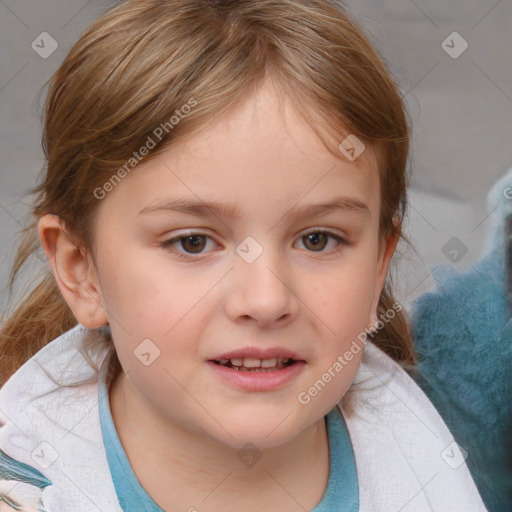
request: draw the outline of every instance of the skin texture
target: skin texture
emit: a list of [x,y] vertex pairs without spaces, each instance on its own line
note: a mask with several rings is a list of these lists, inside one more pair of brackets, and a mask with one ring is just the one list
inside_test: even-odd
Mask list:
[[[329,456],[324,417],[344,395],[358,369],[364,351],[360,351],[306,406],[299,402],[297,394],[308,389],[346,351],[365,327],[371,325],[397,239],[379,239],[380,186],[369,148],[353,162],[333,156],[298,115],[287,98],[267,84],[243,104],[196,135],[139,166],[100,201],[95,224],[95,254],[82,254],[67,236],[64,224],[54,216],[44,216],[39,222],[39,236],[66,301],[81,324],[93,328],[109,323],[123,371],[110,390],[111,409],[118,433],[137,477],[159,506],[168,510],[252,510],[308,510],[321,500],[329,477]],[[224,383],[209,368],[206,361],[228,351],[247,346],[289,348],[307,362],[297,378],[273,391],[249,392]],[[139,215],[140,210],[178,197],[235,204],[241,210],[239,219],[212,214],[204,217],[162,209]],[[286,216],[294,209],[342,196],[360,201],[366,209],[342,209],[315,216]],[[133,353],[144,339],[150,339],[161,354],[147,367]],[[235,250],[250,235],[264,251],[249,264]],[[253,443],[263,456],[259,462],[248,469],[236,456],[246,443]],[[206,237],[195,239],[199,252],[186,239],[166,248],[160,243],[187,234],[187,229]],[[312,239],[305,236],[316,227],[347,240],[344,244],[331,237]]]

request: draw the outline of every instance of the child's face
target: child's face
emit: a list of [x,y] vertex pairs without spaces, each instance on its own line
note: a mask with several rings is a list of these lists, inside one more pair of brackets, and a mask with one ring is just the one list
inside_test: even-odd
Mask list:
[[[96,224],[96,260],[101,299],[109,321],[118,355],[128,378],[129,393],[160,419],[238,447],[249,441],[262,448],[286,442],[327,413],[348,389],[363,355],[357,336],[375,320],[373,316],[394,244],[392,240],[379,246],[379,180],[367,150],[353,162],[332,156],[286,101],[286,124],[279,109],[278,96],[265,87],[239,110],[150,161],[141,164],[101,201]],[[268,351],[265,358],[272,359],[276,350],[292,351],[299,362],[286,371],[248,373],[220,367],[213,361],[230,352],[252,348]],[[239,214],[179,212],[162,206],[178,199],[192,203],[209,202],[235,207]],[[300,210],[339,199],[342,208],[300,214]],[[270,381],[283,372],[291,375],[281,382]],[[307,235],[315,229],[331,234]],[[182,242],[166,242],[183,235]],[[352,360],[343,356],[351,350]],[[197,237],[187,239],[188,231]]]

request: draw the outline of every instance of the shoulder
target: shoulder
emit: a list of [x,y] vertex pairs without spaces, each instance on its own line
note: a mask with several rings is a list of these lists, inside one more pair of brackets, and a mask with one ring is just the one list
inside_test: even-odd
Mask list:
[[465,463],[465,457],[438,413],[427,397],[404,369],[372,343],[368,341],[360,368],[357,373],[350,391],[340,405],[352,442],[359,480],[361,511],[383,512],[387,510],[420,511],[442,511],[447,510],[486,511]]
[[[87,510],[90,504],[82,489],[94,486],[100,494],[98,502],[102,510],[118,510],[104,448],[98,409],[99,382],[107,366],[109,352],[107,343],[101,343],[105,333],[90,330],[78,325],[43,348],[20,368],[0,389],[0,496],[23,508],[11,507],[15,510]],[[96,344],[100,349],[94,352],[85,349]]]

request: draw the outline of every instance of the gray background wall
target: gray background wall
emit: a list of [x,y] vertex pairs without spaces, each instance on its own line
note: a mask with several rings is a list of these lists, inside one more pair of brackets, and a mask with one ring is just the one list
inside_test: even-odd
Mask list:
[[[401,260],[400,298],[406,303],[431,286],[430,268],[432,264],[451,263],[462,269],[471,267],[481,254],[494,214],[486,204],[486,194],[493,183],[512,166],[512,30],[512,2],[506,0],[350,0],[345,3],[373,38],[395,75],[406,97],[413,124],[413,144],[411,156],[410,216],[407,229],[416,251],[406,250]],[[26,193],[34,184],[42,165],[40,105],[37,95],[45,92],[44,86],[82,30],[112,2],[97,0],[0,0],[0,311],[5,310],[7,275],[14,256],[16,236],[28,207]],[[450,256],[451,246],[445,246],[454,236],[467,251],[462,258]],[[45,264],[41,254],[32,260],[25,275],[26,281]]]

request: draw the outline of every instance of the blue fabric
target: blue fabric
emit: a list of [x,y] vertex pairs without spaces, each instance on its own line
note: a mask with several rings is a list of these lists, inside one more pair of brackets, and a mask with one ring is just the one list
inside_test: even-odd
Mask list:
[[[311,512],[331,512],[339,510],[345,512],[357,512],[359,508],[359,492],[355,459],[348,431],[344,420],[338,409],[334,408],[326,416],[326,423],[329,442],[330,464],[330,472],[328,484],[322,500]],[[112,477],[121,508],[126,512],[163,512],[144,489],[135,475],[117,434],[110,411],[108,390],[104,381],[100,381],[99,394],[99,406],[103,440]]]
[[512,209],[512,201],[504,196],[503,191],[512,184],[511,172],[492,190],[490,207],[496,218],[486,256],[469,270],[461,273],[449,264],[432,269],[438,290],[424,294],[414,302],[412,320],[412,333],[420,360],[416,380],[439,411],[457,441],[468,453],[467,464],[489,512],[511,512],[512,505],[512,325],[507,286],[510,270],[506,271],[508,254],[510,250],[506,220]]
[[99,409],[103,440],[110,470],[120,506],[126,512],[164,512],[152,499],[139,482],[132,469],[123,447],[117,434],[110,410],[108,389],[104,380],[100,380],[99,391]]
[[[30,485],[41,491],[52,484],[43,474],[33,467],[18,461],[12,458],[0,449],[0,481],[15,481]],[[11,494],[8,489],[5,495],[5,489],[0,490],[0,509],[4,510],[2,503],[6,504],[9,510],[29,510],[24,507],[25,503],[19,503]],[[39,497],[37,503],[27,504],[31,510],[36,510],[35,506],[39,512],[46,512],[42,504],[40,498],[40,492],[33,495]]]
[[23,482],[37,487],[43,489],[52,484],[43,474],[33,467],[13,459],[0,449],[0,480],[13,480]]
[[327,488],[320,503],[311,512],[331,512],[335,511],[352,512],[358,512],[359,508],[359,490],[357,472],[352,445],[345,421],[336,406],[326,417],[327,421],[327,429],[329,441],[330,463],[330,474]]

